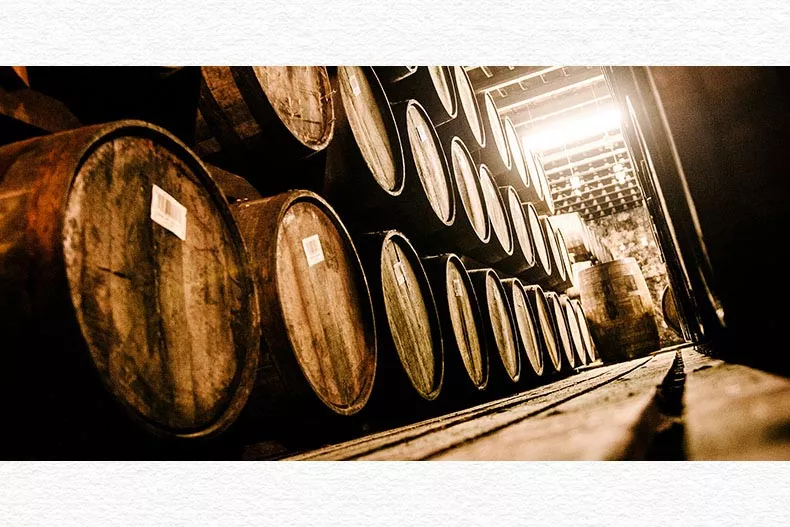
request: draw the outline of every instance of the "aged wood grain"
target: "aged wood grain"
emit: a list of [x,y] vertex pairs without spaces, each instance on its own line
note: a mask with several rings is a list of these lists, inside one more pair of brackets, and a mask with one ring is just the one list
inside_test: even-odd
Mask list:
[[564,311],[567,326],[577,365],[588,365],[588,357],[582,335],[580,326],[576,312],[567,295],[560,295],[559,298]]
[[576,368],[577,364],[573,346],[566,319],[564,310],[559,298],[559,295],[554,292],[546,291],[545,294],[549,308],[549,312],[552,323],[561,351],[561,356],[564,361],[563,370]]
[[484,372],[484,361],[483,354],[485,350],[481,344],[482,335],[478,334],[475,311],[472,306],[475,301],[474,294],[467,277],[463,276],[467,273],[461,265],[450,259],[447,266],[446,281],[446,293],[448,300],[449,312],[456,341],[465,367],[475,386],[481,386],[485,380]]
[[377,182],[388,191],[394,191],[400,182],[396,161],[396,155],[385,124],[385,119],[379,108],[371,85],[366,73],[361,67],[351,66],[339,66],[338,71],[340,93],[348,121],[361,152]]
[[558,338],[553,325],[551,315],[549,311],[550,307],[547,302],[544,292],[540,286],[525,284],[524,288],[537,321],[536,327],[539,333],[539,340],[544,353],[548,358],[554,371],[550,371],[546,362],[546,374],[560,371],[562,367]]
[[508,146],[511,156],[511,166],[510,170],[500,175],[500,184],[505,185],[512,185],[521,194],[523,189],[530,186],[529,178],[526,167],[520,139],[510,118],[506,116],[503,121],[503,127]]
[[665,353],[630,365],[630,370],[599,387],[547,409],[536,415],[432,457],[438,460],[620,460],[643,459],[649,443],[659,422],[656,389],[671,367],[675,353]]
[[[599,386],[634,368],[634,363],[643,363],[648,359],[640,359],[631,363],[593,368],[574,376],[528,390],[521,393],[438,417],[369,435],[348,441],[293,455],[286,459],[299,460],[326,460],[359,459],[365,456],[371,459],[417,459],[427,449],[430,456],[448,446],[462,444],[466,437],[472,438],[484,433],[512,424],[577,395]],[[413,446],[415,450],[402,457],[395,455]],[[437,440],[443,443],[436,448]],[[458,434],[452,429],[459,429]]]
[[551,273],[551,262],[548,249],[546,243],[546,239],[543,233],[539,217],[534,207],[530,204],[522,204],[530,234],[530,239],[534,245],[538,264],[545,275]]
[[496,151],[502,162],[503,166],[507,167],[509,160],[510,162],[507,140],[503,127],[502,121],[499,115],[494,101],[490,93],[486,92],[483,97],[484,99],[485,111],[489,125],[488,130],[490,130],[492,137],[487,137],[487,141],[491,141],[493,145],[489,143],[486,147],[490,149],[495,145]]
[[513,253],[514,247],[513,235],[510,224],[507,219],[505,208],[502,198],[487,166],[481,164],[479,170],[479,175],[486,212],[488,214],[495,237],[500,245],[498,258],[501,259]]
[[575,311],[580,329],[585,351],[587,355],[587,363],[593,363],[596,359],[594,351],[594,345],[590,333],[586,317],[582,308],[581,301],[578,299],[571,299],[570,301]]
[[526,371],[528,376],[539,377],[543,375],[544,369],[543,353],[539,344],[535,318],[522,283],[518,278],[502,280],[504,288],[513,311],[516,327],[516,333],[520,347],[524,352],[527,362],[522,361],[522,372]]
[[443,107],[448,115],[453,116],[456,114],[455,101],[453,90],[454,83],[447,77],[454,74],[447,66],[428,66],[427,69],[436,93]]
[[270,104],[278,116],[292,134],[303,143],[313,149],[318,150],[326,146],[332,135],[334,118],[328,74],[324,67],[304,66],[253,66],[252,70]]
[[463,67],[454,66],[454,75],[457,92],[466,122],[476,142],[478,147],[484,146],[486,140],[481,119],[480,111],[474,91],[469,80],[468,76]]
[[460,196],[464,211],[475,233],[481,242],[487,242],[490,236],[490,224],[481,192],[479,176],[477,170],[474,166],[466,147],[458,140],[454,140],[451,147],[451,164],[457,189]]
[[440,368],[436,363],[436,352],[434,345],[432,328],[435,323],[435,314],[431,314],[429,310],[435,310],[432,301],[425,301],[425,283],[420,263],[414,256],[413,251],[403,247],[400,239],[390,237],[382,248],[380,275],[387,318],[395,347],[401,362],[416,390],[425,397],[435,396],[439,386]]
[[686,376],[684,399],[685,452],[689,460],[790,460],[790,380],[741,365],[727,363],[704,356],[689,347],[682,351]]
[[416,105],[410,104],[407,109],[407,116],[408,138],[417,175],[432,209],[442,222],[447,223],[452,220],[453,214],[452,188],[448,183],[449,174],[446,173],[446,162],[432,125],[422,109]]

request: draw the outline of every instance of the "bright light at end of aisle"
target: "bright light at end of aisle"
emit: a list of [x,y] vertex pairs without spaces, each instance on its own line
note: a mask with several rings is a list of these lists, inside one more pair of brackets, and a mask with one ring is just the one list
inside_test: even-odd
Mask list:
[[593,113],[589,113],[576,118],[557,122],[547,127],[524,136],[522,142],[524,148],[533,151],[543,151],[577,141],[615,129],[619,128],[621,115],[618,107],[608,106]]

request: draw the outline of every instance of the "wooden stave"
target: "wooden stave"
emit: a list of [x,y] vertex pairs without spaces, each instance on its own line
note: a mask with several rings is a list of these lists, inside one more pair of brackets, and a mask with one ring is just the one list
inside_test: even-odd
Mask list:
[[452,144],[458,144],[462,155],[466,158],[474,174],[475,191],[480,198],[481,205],[486,219],[486,233],[482,238],[478,235],[473,226],[469,215],[464,207],[457,181],[457,176],[450,160],[452,156],[451,150],[446,149],[448,164],[453,177],[454,200],[456,204],[456,213],[453,225],[443,230],[437,232],[428,237],[425,242],[426,247],[433,247],[435,251],[457,252],[463,254],[469,253],[488,244],[493,233],[482,195],[482,189],[477,168],[468,150],[462,141],[457,137],[453,139]]
[[[552,321],[548,303],[543,290],[539,285],[524,285],[524,289],[535,317],[538,322],[536,325],[539,335],[539,342],[543,351],[544,371],[544,377],[556,375],[562,371],[562,362],[560,346]],[[539,312],[544,312],[545,318],[539,316]]]
[[[0,173],[4,174],[2,186],[23,186],[33,183],[35,188],[30,197],[41,214],[36,216],[57,225],[52,228],[32,228],[23,233],[26,259],[35,258],[19,276],[28,276],[28,270],[39,277],[24,291],[12,291],[20,296],[10,302],[21,306],[26,320],[19,325],[29,329],[27,334],[37,334],[45,341],[68,352],[50,357],[59,376],[81,379],[80,390],[69,389],[69,395],[56,401],[66,404],[73,399],[81,400],[82,406],[70,408],[66,419],[70,419],[71,434],[47,441],[45,448],[50,454],[69,457],[77,450],[92,448],[92,456],[109,451],[134,457],[149,449],[159,456],[173,445],[180,449],[203,448],[229,429],[241,414],[250,392],[259,355],[253,351],[260,336],[259,314],[249,258],[242,237],[223,195],[200,161],[180,140],[161,128],[141,121],[128,120],[100,125],[94,125],[0,147]],[[226,413],[203,429],[179,432],[170,430],[143,417],[118,398],[97,371],[87,351],[88,344],[80,328],[68,289],[62,244],[63,218],[72,182],[83,162],[101,142],[133,134],[157,140],[184,161],[214,201],[239,251],[246,301],[242,312],[249,314],[248,333],[243,340],[248,351],[238,379],[239,388],[230,401]],[[8,175],[7,171],[29,154],[35,160],[41,150],[47,161],[29,164],[21,177]],[[45,322],[47,330],[39,328]]]
[[[521,378],[523,367],[518,345],[518,338],[516,334],[512,308],[509,303],[501,280],[496,272],[489,268],[469,270],[468,272],[478,303],[482,318],[489,357],[489,384],[488,391],[495,394],[512,392],[518,384]],[[512,377],[504,365],[504,360],[501,356],[502,352],[498,347],[488,309],[487,286],[487,279],[490,274],[494,277],[507,313],[507,320],[510,330],[510,334],[516,349],[516,361],[518,365],[518,373]]]
[[[579,275],[581,299],[582,306],[596,346],[596,353],[606,362],[626,360],[643,356],[659,348],[660,343],[657,326],[653,313],[652,299],[640,268],[634,258],[622,258],[590,267],[581,271]],[[639,274],[633,273],[634,281],[642,299],[644,313],[635,320],[626,320],[618,319],[618,324],[612,325],[609,318],[597,320],[595,296],[591,291],[589,283],[595,280],[599,275],[603,277],[601,281],[607,280],[614,274],[620,274],[624,276],[630,273],[620,273],[624,269],[636,270]],[[634,331],[643,338],[636,341],[622,342],[621,332]],[[607,304],[615,302],[614,307],[616,311],[616,299],[610,287],[609,292],[605,300]],[[646,307],[644,299],[648,300]]]
[[582,333],[584,345],[587,355],[588,365],[596,361],[594,346],[585,315],[580,300],[576,298],[572,298],[570,301],[574,308]]
[[[399,134],[403,141],[404,179],[403,189],[399,196],[390,205],[391,209],[388,213],[390,223],[419,243],[429,238],[432,234],[454,227],[458,206],[455,184],[444,148],[425,108],[417,100],[411,99],[406,101],[390,104]],[[450,216],[446,221],[438,216],[432,206],[419,176],[410,147],[407,120],[409,108],[415,108],[426,120],[429,135],[436,145],[444,173],[450,201]]]
[[[514,233],[514,247],[513,254],[506,258],[496,262],[496,267],[504,273],[514,276],[520,276],[529,275],[536,267],[540,267],[535,249],[535,243],[532,231],[529,227],[524,212],[524,208],[520,206],[515,212],[511,206],[511,197],[514,197],[516,202],[519,202],[518,195],[515,189],[511,186],[500,187],[500,191],[508,204],[506,208],[507,216]],[[523,247],[518,239],[516,222],[520,220],[513,217],[517,217],[524,222],[529,238],[531,259],[525,252]]]
[[[509,208],[504,202],[503,198],[499,189],[487,166],[483,165],[479,165],[478,172],[481,183],[481,192],[483,189],[483,179],[487,177],[491,185],[495,192],[495,196],[502,211],[504,216],[505,224],[510,242],[509,247],[504,246],[495,231],[489,206],[489,204],[485,198],[485,192],[483,191],[483,199],[491,228],[491,232],[489,242],[485,245],[468,251],[468,256],[488,265],[494,265],[513,256],[517,244],[516,233],[508,213]],[[483,175],[485,169],[486,176]]]
[[[349,124],[341,97],[337,73],[330,76],[331,85],[337,101],[335,105],[335,132],[333,140],[326,150],[326,159],[323,182],[319,193],[338,211],[350,232],[367,232],[379,229],[387,229],[392,227],[388,213],[398,206],[398,198],[402,195],[405,183],[405,165],[402,140],[389,101],[382,85],[371,67],[363,67],[366,78],[375,91],[376,105],[384,118],[388,137],[395,150],[396,169],[398,182],[393,190],[385,189],[378,183],[362,153]],[[357,197],[364,196],[364,200]]]
[[551,260],[551,273],[541,281],[541,285],[548,290],[554,289],[560,284],[564,282],[566,278],[565,273],[565,267],[562,261],[557,240],[556,235],[546,216],[541,216],[540,219],[548,244],[549,252],[549,256]]
[[[444,353],[441,326],[434,296],[418,254],[406,236],[396,230],[363,233],[354,240],[368,281],[376,323],[378,357],[377,374],[369,404],[370,412],[385,412],[391,414],[402,414],[404,408],[396,406],[394,402],[403,402],[406,409],[420,412],[436,401],[440,394],[444,383]],[[381,281],[381,256],[385,243],[394,238],[410,249],[411,263],[421,283],[421,289],[431,321],[431,338],[433,345],[435,363],[439,378],[433,391],[428,394],[419,393],[415,388],[398,355],[387,317]]]
[[373,66],[374,70],[384,84],[385,83],[390,84],[398,82],[414,74],[419,66]]
[[[452,119],[437,125],[437,130],[442,137],[449,141],[454,137],[459,137],[468,148],[471,153],[477,152],[481,149],[486,147],[487,138],[485,134],[485,128],[477,97],[475,94],[467,73],[461,66],[453,66],[452,68],[457,104],[457,115]],[[469,121],[469,116],[466,112],[461,101],[461,93],[459,87],[459,78],[470,87],[471,97],[471,102],[479,124],[480,140],[476,137]]]
[[[241,175],[261,192],[269,195],[297,187],[314,187],[313,175],[304,169],[296,180],[264,176],[277,170],[263,171],[260,167],[289,168],[323,151],[330,143],[334,134],[334,117],[330,118],[327,131],[318,144],[310,146],[296,136],[281,119],[256,77],[252,66],[217,67],[201,67],[200,100],[197,123],[196,150],[206,160],[228,171]],[[230,120],[218,101],[219,94],[210,87],[206,79],[208,73],[220,76],[227,85],[233,85],[237,106],[244,109],[245,123],[254,123],[254,133],[246,131],[240,132]],[[327,95],[326,104],[328,113],[335,115],[335,105],[332,98],[329,77],[325,67],[315,67],[325,75]],[[211,143],[218,145],[219,151],[206,145]]]
[[[478,399],[487,389],[489,381],[489,372],[490,362],[481,314],[475,291],[467,270],[460,259],[455,254],[448,253],[440,255],[425,257],[421,259],[435,298],[442,327],[442,335],[446,337],[443,344],[444,352],[444,380],[440,397],[445,400],[455,399],[464,401]],[[474,315],[474,323],[477,332],[482,356],[483,372],[483,382],[479,385],[475,385],[460,357],[460,351],[458,345],[453,337],[454,333],[449,313],[448,301],[445,294],[441,294],[446,282],[447,269],[451,261],[455,262],[462,271],[462,277],[466,290],[469,294]]]
[[[529,356],[527,349],[527,345],[523,340],[522,335],[520,330],[515,331],[521,355],[522,367],[522,381],[536,381],[544,376],[545,367],[543,350],[539,342],[539,334],[535,326],[535,315],[522,282],[517,278],[502,279],[508,300],[513,311],[513,318],[518,328],[518,319],[516,315],[516,306],[514,289],[519,288],[527,301],[525,306],[530,323],[531,328],[530,333],[532,337],[530,344],[537,348],[538,353],[540,360],[540,364],[536,367]],[[528,363],[529,367],[525,368],[524,365]]]
[[398,81],[385,86],[389,98],[392,103],[404,102],[411,99],[416,99],[422,104],[436,128],[457,117],[459,104],[452,67],[442,66],[444,75],[447,80],[452,102],[451,107],[452,111],[448,112],[436,91],[434,84],[427,66],[419,66],[412,74]]
[[[333,426],[342,426],[336,418],[355,415],[364,408],[371,395],[375,377],[377,353],[376,341],[377,329],[370,292],[366,276],[352,240],[339,217],[324,199],[310,191],[296,190],[253,201],[243,201],[233,205],[232,210],[252,254],[262,260],[255,266],[261,271],[258,275],[258,296],[260,305],[262,332],[260,344],[261,357],[256,384],[244,417],[249,436],[255,435],[260,426],[258,419],[273,419],[300,428],[307,426],[318,426],[332,418]],[[348,255],[356,260],[360,288],[369,302],[363,308],[372,336],[373,371],[359,400],[351,407],[346,409],[334,407],[322,399],[312,387],[296,355],[286,323],[284,311],[279,299],[278,276],[276,272],[278,255],[277,250],[278,234],[283,225],[282,220],[290,207],[298,202],[306,202],[314,205],[333,221],[341,238],[347,243]]]
[[565,313],[557,293],[552,291],[543,291],[549,305],[552,323],[558,336],[558,344],[562,351],[560,355],[562,360],[562,368],[560,372],[564,374],[570,373],[577,365],[575,354],[572,341],[568,329]]
[[581,327],[578,320],[576,312],[568,296],[564,294],[560,294],[559,299],[565,314],[565,319],[568,332],[571,338],[572,347],[575,355],[575,364],[584,366],[588,364],[588,357],[583,339]]
[[490,113],[486,101],[490,101],[494,108],[497,107],[489,92],[484,92],[478,95],[478,106],[486,111],[481,111],[481,117],[483,122],[484,134],[487,139],[485,146],[472,154],[478,163],[487,165],[494,176],[510,171],[512,167],[512,158],[510,150],[509,142],[505,134],[503,120],[497,113],[495,114],[500,126],[501,132],[504,137],[504,153],[500,153],[496,143],[495,136],[496,132],[493,128],[491,121]]

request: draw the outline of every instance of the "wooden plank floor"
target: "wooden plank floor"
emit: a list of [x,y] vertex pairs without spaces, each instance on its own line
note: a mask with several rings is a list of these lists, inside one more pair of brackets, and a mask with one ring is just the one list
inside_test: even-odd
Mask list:
[[689,460],[790,460],[790,380],[741,365],[727,363],[709,358],[688,348],[683,353],[686,376],[684,401],[685,453]]
[[[640,398],[639,404],[632,404],[636,399],[628,403],[630,411],[638,415],[653,397],[655,388],[669,368],[676,353],[670,352],[618,364],[589,369],[571,377],[506,398],[444,416],[288,457],[292,460],[333,460],[350,459],[373,460],[412,460],[440,458],[482,441],[489,445],[492,438],[498,438],[497,433],[523,421],[547,414],[570,401],[623,378],[628,379],[628,386],[634,386],[638,378],[645,387],[645,398]],[[513,451],[513,457],[507,457],[507,451],[496,456],[490,454],[499,449],[492,447],[484,452],[470,451],[469,459],[501,458],[529,458],[522,449]],[[558,451],[557,458],[574,458],[582,453],[577,450]],[[608,447],[590,448],[584,456],[595,456],[594,452],[604,452]],[[619,430],[631,429],[624,423],[620,423]],[[611,452],[617,452],[618,448],[610,447]],[[613,439],[609,438],[622,444],[621,438]],[[255,455],[248,455],[246,459],[254,459]],[[617,457],[616,453],[610,453],[609,457]],[[588,423],[588,429],[596,428]],[[579,406],[579,411],[587,411]]]

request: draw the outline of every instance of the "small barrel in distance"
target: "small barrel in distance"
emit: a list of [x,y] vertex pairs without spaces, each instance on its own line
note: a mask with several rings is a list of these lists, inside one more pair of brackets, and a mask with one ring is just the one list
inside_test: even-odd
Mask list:
[[576,312],[567,295],[559,295],[559,299],[565,314],[565,318],[577,365],[588,365],[588,357],[580,326]]
[[583,311],[581,303],[579,299],[571,299],[570,301],[576,314],[581,333],[585,351],[587,354],[587,363],[590,364],[596,361],[594,350],[594,346],[585,315]]
[[544,376],[556,374],[562,370],[562,363],[560,345],[558,342],[558,337],[553,326],[549,305],[546,300],[544,292],[540,286],[536,285],[524,285],[524,289],[535,317],[535,325],[538,335],[538,339],[544,355]]
[[501,174],[510,170],[512,165],[510,150],[504,128],[503,121],[498,112],[494,100],[488,91],[478,95],[478,104],[482,114],[486,140],[485,147],[472,154],[480,164],[486,164],[494,175]]
[[479,178],[485,207],[491,226],[492,232],[489,243],[469,252],[469,256],[485,263],[492,265],[513,255],[516,243],[514,230],[512,224],[509,220],[506,205],[487,166],[479,165]]
[[388,98],[393,103],[403,102],[414,99],[422,104],[435,126],[439,126],[455,118],[458,114],[458,104],[453,68],[448,66],[418,66],[414,72],[398,81],[385,86]]
[[510,275],[518,275],[527,271],[540,264],[535,260],[538,256],[535,250],[537,247],[533,239],[528,222],[529,218],[525,215],[526,211],[522,205],[516,191],[512,186],[499,188],[506,205],[506,218],[513,231],[514,246],[512,254],[496,263],[496,267],[503,272]]
[[559,345],[561,349],[561,356],[563,364],[561,372],[567,374],[571,372],[577,365],[573,344],[568,328],[565,312],[559,298],[558,294],[552,291],[544,291],[546,301],[549,307],[549,311],[557,339]]
[[544,216],[540,218],[541,226],[544,232],[548,247],[548,252],[551,262],[551,273],[540,282],[545,289],[552,290],[565,281],[566,277],[566,270],[563,262],[555,232],[548,221],[547,217]]

